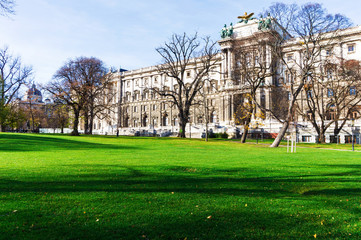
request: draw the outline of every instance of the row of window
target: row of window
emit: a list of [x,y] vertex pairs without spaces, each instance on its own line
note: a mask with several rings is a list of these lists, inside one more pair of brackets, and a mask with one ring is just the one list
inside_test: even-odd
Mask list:
[[[356,87],[353,86],[349,88],[349,95],[356,95],[357,91],[356,92]],[[330,97],[334,96],[334,94],[333,89],[329,89],[331,88],[327,89],[327,96]]]
[[[141,105],[140,107],[142,112],[145,112],[149,110],[149,109],[148,105]],[[168,109],[168,104],[166,103],[162,103],[160,104],[161,110],[165,110]],[[154,104],[150,105],[150,106],[153,111],[157,110],[157,104]],[[133,112],[138,112],[138,106],[134,106],[133,108],[132,106]],[[127,107],[125,111],[128,113],[129,113],[129,107]]]
[[[356,49],[356,44],[354,43],[350,43],[352,44],[347,44],[347,53],[352,54],[350,53],[355,53]],[[286,55],[286,59],[289,63],[290,62],[294,60],[294,54],[288,54]],[[325,51],[326,56],[331,56],[333,52],[333,49],[331,48],[327,48]]]
[[[149,123],[149,121],[148,116],[143,116],[140,122],[136,119],[133,120],[133,126],[131,127],[148,127]],[[170,124],[169,122],[169,118],[167,114],[166,114],[161,117],[161,126],[167,126]],[[217,121],[217,115],[213,113],[211,113],[209,117],[209,122],[212,123],[216,123]],[[174,126],[178,126],[179,125],[179,121],[178,118],[173,118],[171,124]],[[196,119],[197,123],[201,124],[204,123],[203,116],[198,116]],[[154,126],[157,126],[158,120],[158,118],[153,118],[150,123]],[[126,117],[124,121],[124,127],[129,127],[129,117]]]
[[[159,82],[159,78],[161,77],[155,76],[147,78],[149,77],[139,79],[127,80],[126,83],[126,87],[128,87],[128,89],[131,85],[131,82],[134,81],[136,87],[137,86],[148,86],[150,82],[152,79],[153,77],[153,82],[154,84],[158,84]],[[185,74],[186,78],[191,78],[192,76],[192,74],[190,70],[187,70]],[[213,75],[217,72],[215,68],[212,68],[210,72],[211,75]],[[164,82],[168,82],[169,81],[169,77],[165,76],[164,77]]]

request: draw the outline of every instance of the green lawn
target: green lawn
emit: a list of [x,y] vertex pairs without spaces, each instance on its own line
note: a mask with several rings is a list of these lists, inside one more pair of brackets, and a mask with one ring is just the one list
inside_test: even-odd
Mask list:
[[0,134],[0,239],[207,239],[320,239],[361,239],[361,153],[336,151],[313,148],[300,148],[296,154],[287,154],[285,148],[272,149],[260,144],[240,144],[236,142],[215,140],[207,143],[200,140],[161,138],[81,136],[75,137],[56,135]]

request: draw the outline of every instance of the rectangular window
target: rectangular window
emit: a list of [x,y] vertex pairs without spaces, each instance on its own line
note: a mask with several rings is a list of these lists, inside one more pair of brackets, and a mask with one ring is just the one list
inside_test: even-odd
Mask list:
[[186,73],[187,78],[190,78],[191,77],[191,73],[192,72],[188,71]]
[[137,112],[137,106],[134,106],[134,112]]
[[312,138],[312,136],[302,136],[302,142],[311,142]]
[[356,87],[350,87],[350,95],[356,95]]
[[328,69],[327,72],[327,78],[328,80],[332,80],[333,76],[333,73],[331,69]]
[[332,89],[328,89],[327,91],[327,95],[328,97],[332,97],[333,95],[333,90]]
[[255,56],[255,65],[258,66],[259,64],[259,57],[257,56]]
[[307,93],[307,97],[308,99],[312,98],[312,90],[308,90]]
[[355,44],[349,44],[348,46],[347,44],[348,52],[349,53],[354,53],[355,51]]
[[293,60],[293,54],[288,54],[287,56],[287,60],[288,62]]

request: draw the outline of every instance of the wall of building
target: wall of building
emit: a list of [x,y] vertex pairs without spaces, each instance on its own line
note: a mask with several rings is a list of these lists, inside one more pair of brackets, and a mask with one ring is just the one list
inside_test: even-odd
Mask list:
[[[167,87],[173,91],[176,84],[174,80],[158,73],[156,66],[129,71],[114,73],[114,81],[118,92],[117,97],[114,101],[114,113],[109,119],[95,119],[94,134],[113,134],[130,135],[138,134],[151,135],[156,134],[162,136],[174,135],[179,131],[177,107],[171,105],[167,100],[154,93],[149,89]],[[232,70],[235,65],[233,40],[237,39],[246,40],[250,36],[258,32],[258,21],[252,20],[247,24],[239,23],[234,26],[234,33],[232,37],[219,40],[221,51],[218,56],[220,63],[216,69],[216,73],[212,73],[210,77],[216,83],[217,89],[208,93],[207,98],[212,106],[210,129],[215,132],[222,132],[227,131],[231,136],[242,127],[234,125],[234,109],[236,95],[246,92],[247,88],[241,83],[236,83],[232,75]],[[320,58],[340,58],[361,60],[361,26],[350,28],[342,31],[343,37],[341,41],[332,41],[332,44],[327,45]],[[299,141],[314,142],[317,137],[311,124],[300,116],[297,120],[297,127],[290,127],[289,132],[297,132]],[[204,119],[199,109],[192,107],[190,121],[186,129],[196,137],[200,137],[205,130]],[[256,96],[260,99],[264,97],[264,104],[268,108],[277,103],[274,99],[274,88],[276,83],[274,77],[268,77]],[[291,56],[293,62],[301,58],[299,39],[290,39],[284,46],[285,57]],[[279,131],[281,124],[266,113],[266,117],[262,122],[261,127],[263,132],[273,134]],[[351,128],[348,124],[340,135],[340,143],[345,142],[352,133]],[[186,74],[190,82],[195,71],[194,67],[190,66]],[[332,126],[327,132],[326,140],[330,141],[333,130]],[[300,96],[300,101],[304,100],[306,96],[304,91]],[[361,121],[357,120],[356,125],[361,126]],[[359,130],[355,129],[354,134],[358,134]]]

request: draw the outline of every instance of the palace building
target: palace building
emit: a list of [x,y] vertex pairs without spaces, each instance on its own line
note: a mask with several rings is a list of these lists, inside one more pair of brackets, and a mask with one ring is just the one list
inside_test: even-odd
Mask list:
[[[302,49],[302,43],[300,39],[293,38],[270,17],[259,19],[248,19],[229,26],[224,27],[219,41],[220,51],[217,56],[218,63],[209,74],[210,84],[206,84],[206,97],[209,108],[209,129],[214,132],[222,133],[227,132],[230,137],[235,137],[242,133],[242,124],[235,120],[237,108],[242,101],[243,94],[247,93],[247,86],[237,70],[239,63],[237,59],[238,49],[248,47],[258,43],[253,41],[255,36],[263,42],[271,41],[266,31],[272,30],[280,33],[278,35],[284,39],[282,50],[287,61],[301,61]],[[113,99],[114,111],[108,119],[95,119],[93,128],[94,134],[117,134],[117,130],[120,135],[141,135],[176,136],[179,130],[179,122],[177,108],[151,90],[155,88],[167,88],[171,90],[177,87],[175,80],[159,73],[156,65],[145,68],[127,71],[122,69],[113,73],[117,97]],[[324,40],[324,45],[319,58],[326,59],[361,60],[361,25],[338,31],[338,39],[333,42]],[[284,102],[288,95],[280,99],[279,94],[287,94],[287,85],[292,81],[297,81],[290,72],[279,64],[274,67],[278,68],[271,70],[279,73],[266,75],[261,85],[257,91],[257,102],[266,108],[285,107]],[[263,137],[274,137],[280,129],[281,123],[265,111],[261,117],[254,116],[251,125],[250,133],[262,134]],[[317,141],[317,134],[312,125],[303,114],[296,114],[293,125],[289,128],[289,132],[297,132],[298,141],[313,142]],[[186,136],[201,138],[205,131],[205,118],[202,110],[194,106],[191,110],[191,115],[186,130]],[[353,118],[357,121],[349,121],[343,128],[338,137],[341,143],[349,141],[350,135],[354,134],[359,142],[359,129],[361,122],[358,118],[358,107],[356,107]],[[304,88],[298,97],[300,111],[305,111],[305,105],[301,103],[307,100],[308,89]],[[267,44],[263,48],[263,55],[269,62],[274,55]],[[196,69],[191,64],[186,72],[186,78],[193,79]],[[334,127],[330,126],[326,133],[326,142],[331,141]],[[276,91],[277,86],[285,86],[286,91]],[[258,57],[252,56],[252,62],[259,61]],[[350,89],[350,94],[357,90]],[[327,72],[328,76],[334,73]],[[333,34],[328,38],[334,38]]]

